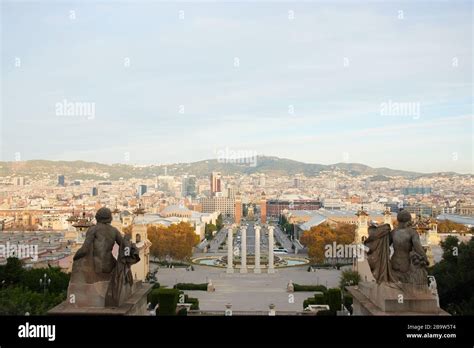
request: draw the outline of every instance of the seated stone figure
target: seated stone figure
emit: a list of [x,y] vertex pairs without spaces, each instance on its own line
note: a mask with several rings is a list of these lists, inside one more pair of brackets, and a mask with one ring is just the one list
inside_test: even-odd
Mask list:
[[397,214],[398,227],[391,232],[391,238],[394,251],[391,260],[392,269],[395,277],[399,282],[404,283],[422,286],[427,286],[427,272],[426,268],[429,263],[425,252],[421,244],[418,232],[411,227],[411,215],[407,210],[402,210]]
[[[397,214],[398,227],[391,231],[388,224],[370,227],[367,240],[363,243],[369,248],[367,255],[368,262],[372,273],[377,282],[410,284],[424,287],[427,286],[427,273],[426,269],[428,262],[424,249],[422,247],[418,233],[411,226],[411,215],[408,211],[402,210]],[[390,259],[390,245],[392,245],[394,251]]]
[[[109,298],[107,302],[109,306],[117,305],[119,302],[116,297],[123,298],[121,288],[125,285],[125,281],[130,282],[129,275],[127,269],[130,265],[139,261],[138,253],[134,247],[129,241],[125,241],[119,230],[110,225],[112,218],[111,210],[105,207],[98,210],[96,214],[96,218],[97,224],[88,229],[83,246],[75,253],[72,269],[71,277],[68,289],[68,299],[71,304],[78,307],[103,307],[107,304],[105,299],[109,291]],[[113,256],[112,251],[116,243],[119,245],[119,261],[121,265],[119,272],[113,272],[117,267],[117,259]],[[125,256],[124,251],[127,246],[131,249]],[[113,275],[114,282],[110,283]],[[118,278],[123,279],[123,282],[117,280]],[[109,290],[110,286],[117,287]],[[122,257],[127,256],[126,260]]]

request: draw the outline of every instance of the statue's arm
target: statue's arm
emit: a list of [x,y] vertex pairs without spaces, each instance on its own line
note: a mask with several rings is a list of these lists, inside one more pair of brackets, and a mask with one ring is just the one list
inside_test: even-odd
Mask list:
[[120,247],[123,243],[124,239],[122,235],[118,229],[115,229],[115,237],[116,235],[115,240],[115,241]]
[[87,254],[92,247],[95,235],[95,231],[93,227],[90,227],[87,232],[85,240],[81,248],[79,249],[78,250],[74,256],[73,261],[77,260],[87,255]]
[[426,258],[426,254],[421,244],[421,242],[418,233],[415,231],[413,231],[412,234],[412,241],[413,249],[416,253],[425,258]]

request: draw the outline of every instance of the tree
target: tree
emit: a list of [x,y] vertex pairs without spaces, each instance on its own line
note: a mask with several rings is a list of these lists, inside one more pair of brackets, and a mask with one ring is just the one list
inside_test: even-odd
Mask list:
[[335,226],[332,226],[328,224],[323,224],[313,227],[303,233],[300,239],[301,243],[308,248],[308,256],[313,263],[323,263],[325,259],[324,253],[326,245],[331,245],[334,241],[338,244],[344,245],[352,243],[355,237],[355,226],[347,224],[339,224]]
[[459,233],[465,233],[469,232],[469,228],[466,226],[462,224],[456,223],[454,221],[448,220],[442,220],[438,225],[438,232],[441,233],[451,233],[455,231]]
[[[44,315],[47,311],[61,302],[66,299],[66,293],[69,282],[70,275],[63,272],[58,268],[53,267],[33,269],[24,269],[21,261],[15,257],[7,258],[7,264],[0,267],[0,280],[5,282],[1,283],[0,296],[0,314],[5,315],[23,315],[27,312],[33,315]],[[45,290],[39,280],[43,278],[45,273],[49,280],[51,280]]]
[[223,219],[222,214],[219,214],[218,218],[216,220],[216,225],[217,231],[220,231],[224,225],[223,223]]
[[15,284],[19,283],[22,277],[24,270],[22,261],[15,257],[8,257],[6,265],[0,267],[0,281],[4,282],[5,285]]
[[340,283],[340,287],[343,291],[345,290],[345,286],[357,285],[360,280],[360,275],[357,271],[347,270],[346,270],[341,273]]
[[160,259],[165,259],[169,257],[176,260],[188,260],[192,255],[193,248],[199,241],[199,236],[195,234],[194,229],[188,222],[181,222],[178,224],[173,224],[168,227],[162,226],[152,226],[148,227],[148,235],[149,239],[152,244],[150,248],[150,253],[154,256]]
[[430,274],[435,276],[441,307],[454,315],[474,315],[474,293],[472,290],[474,287],[474,238],[466,243],[460,243],[456,237],[449,236],[441,245],[443,249],[443,259],[432,267],[430,269]]
[[213,237],[214,233],[217,229],[216,225],[215,225],[211,223],[209,224],[205,224],[205,236],[207,240],[211,240]]

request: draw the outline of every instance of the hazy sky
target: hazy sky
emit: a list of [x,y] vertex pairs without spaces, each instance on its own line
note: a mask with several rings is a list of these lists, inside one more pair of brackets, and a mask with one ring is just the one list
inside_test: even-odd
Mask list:
[[[20,2],[2,1],[1,51],[2,99],[1,159],[8,161],[19,159],[88,160],[108,163],[125,162],[140,164],[183,162],[214,158],[219,150],[248,151],[315,163],[359,162],[364,164],[425,172],[444,171],[473,172],[473,108],[472,1],[344,2],[340,1],[274,2],[252,1],[225,3],[207,2],[90,1],[85,3],[48,1]],[[60,115],[57,104],[65,101],[93,107],[95,114],[83,115],[76,106],[72,115]]]

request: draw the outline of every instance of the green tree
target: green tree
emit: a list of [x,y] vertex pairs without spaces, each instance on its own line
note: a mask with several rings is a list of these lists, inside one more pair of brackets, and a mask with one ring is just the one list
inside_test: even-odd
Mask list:
[[360,275],[357,271],[347,270],[346,270],[341,273],[340,283],[340,288],[344,291],[346,286],[356,285],[359,283],[360,279]]
[[216,225],[217,231],[220,231],[224,225],[223,223],[223,219],[222,214],[219,214],[218,218],[216,220]]
[[466,243],[460,243],[456,237],[448,237],[441,245],[443,249],[443,259],[432,267],[430,269],[430,274],[434,275],[436,280],[441,307],[454,315],[474,315],[474,293],[472,290],[474,287],[474,238]]
[[0,267],[0,280],[3,284],[8,285],[15,284],[19,283],[24,271],[22,261],[15,257],[8,257],[6,265]]
[[217,226],[211,223],[205,225],[205,236],[207,240],[211,240],[213,237],[214,232],[218,231],[217,230]]

